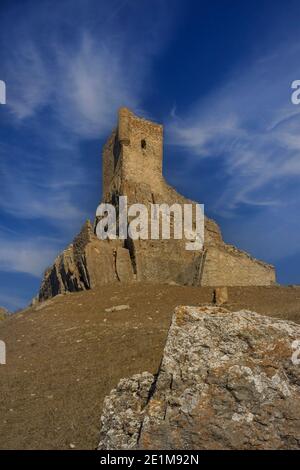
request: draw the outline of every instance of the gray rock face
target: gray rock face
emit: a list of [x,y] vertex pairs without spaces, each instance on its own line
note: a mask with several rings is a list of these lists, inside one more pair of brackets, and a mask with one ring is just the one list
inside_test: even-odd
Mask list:
[[99,449],[124,449],[131,448],[156,449],[300,449],[300,364],[292,359],[296,339],[300,339],[300,326],[293,323],[259,315],[245,310],[233,313],[223,308],[207,306],[203,307],[179,307],[175,310],[159,372],[156,378],[148,374],[143,374],[121,381],[117,388],[105,399]]

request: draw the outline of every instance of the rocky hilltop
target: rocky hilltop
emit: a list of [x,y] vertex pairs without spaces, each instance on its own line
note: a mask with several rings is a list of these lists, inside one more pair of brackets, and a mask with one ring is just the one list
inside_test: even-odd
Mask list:
[[[99,240],[95,234],[95,223],[86,222],[80,233],[63,253],[59,255],[52,266],[46,270],[37,300],[42,301],[61,293],[89,289],[113,282],[149,281],[160,283],[176,283],[182,285],[205,286],[223,286],[271,285],[275,283],[275,272],[273,266],[253,258],[245,252],[225,243],[222,239],[220,228],[213,220],[205,218],[204,239],[203,249],[199,251],[187,251],[185,247],[186,239],[154,240],[134,240],[130,238],[123,240]],[[197,204],[178,193],[163,178],[163,126],[136,116],[126,108],[120,108],[117,125],[104,147],[102,160],[103,164],[102,201],[113,204],[118,212],[119,208],[118,204],[119,196],[128,196],[128,205],[139,202],[147,207],[152,204],[178,204],[183,208],[185,204]],[[175,225],[171,213],[171,227]]]
[[[287,365],[287,383],[293,382],[293,369],[289,372],[291,348],[287,336],[280,344],[277,329],[271,328],[272,322],[283,328],[290,322],[300,323],[300,287],[268,286],[229,287],[227,299],[214,294],[214,288],[162,284],[114,282],[98,288],[85,290],[68,295],[60,295],[10,316],[8,320],[0,321],[0,339],[6,343],[8,354],[7,364],[0,367],[0,432],[2,449],[71,449],[95,449],[99,443],[100,419],[103,409],[104,400],[122,379],[148,371],[151,377],[146,386],[144,402],[148,402],[150,385],[159,370],[170,328],[174,310],[179,305],[203,306],[214,301],[226,301],[226,309],[235,312],[248,310],[269,316],[270,329],[262,329],[258,315],[257,328],[250,323],[247,332],[249,346],[233,332],[231,346],[243,344],[245,356],[241,355],[241,365],[245,365],[247,348],[249,352],[249,363],[252,364],[254,353],[250,347],[261,335],[270,351],[265,354],[266,373],[271,377],[278,368],[278,364]],[[107,429],[116,429],[116,424],[121,418],[116,407],[116,401],[110,398],[108,403],[115,412],[114,425],[107,421]],[[216,344],[216,359],[221,358],[216,335],[201,346],[200,340],[199,355],[207,343],[212,348]],[[223,313],[223,324],[218,315],[213,315],[223,329],[229,344],[230,333],[226,328],[227,319],[231,316]],[[126,397],[133,424],[135,395],[132,390]],[[199,371],[203,370],[203,364],[198,357],[194,338],[191,329],[191,351],[199,365]],[[290,402],[284,398],[279,403],[277,413],[288,416],[284,406]],[[179,350],[187,351],[187,337],[183,343],[179,335],[178,344],[174,341],[174,345]],[[257,409],[249,401],[249,408],[254,416],[254,424],[259,420]],[[227,395],[224,387],[219,389],[222,401]],[[290,411],[295,414],[295,406],[299,405],[299,399],[291,405]],[[182,369],[186,369],[185,355],[181,355]],[[277,427],[278,422],[275,410],[273,421]],[[265,402],[259,401],[262,411],[266,406]],[[296,420],[288,420],[289,425],[296,424]],[[274,360],[276,349],[280,358]],[[229,407],[228,422],[232,411]],[[231,318],[238,320],[236,313]],[[233,354],[231,364],[235,363]],[[127,378],[125,383],[131,384]]]
[[220,307],[205,306],[201,307],[179,307],[175,310],[158,374],[154,375],[146,372],[121,381],[105,400],[101,423],[100,449],[300,449],[300,367],[292,361],[294,341],[300,337],[300,327],[295,323],[267,317],[245,310],[232,312]]

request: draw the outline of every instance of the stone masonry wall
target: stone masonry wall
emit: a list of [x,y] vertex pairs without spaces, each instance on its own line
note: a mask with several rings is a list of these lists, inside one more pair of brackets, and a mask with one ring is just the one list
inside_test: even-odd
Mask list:
[[209,246],[206,250],[205,255],[205,261],[203,271],[201,278],[201,285],[206,286],[225,286],[267,285],[275,284],[275,272],[273,266],[267,264],[251,258],[248,254],[231,246],[223,244],[213,246]]

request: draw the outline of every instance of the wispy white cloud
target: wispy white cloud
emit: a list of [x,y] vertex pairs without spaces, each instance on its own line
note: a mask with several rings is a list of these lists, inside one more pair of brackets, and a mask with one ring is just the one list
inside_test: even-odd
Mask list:
[[[179,117],[173,112],[169,122],[170,139],[174,144],[186,149],[189,159],[189,166],[195,165],[200,158],[213,158],[220,159],[227,175],[227,183],[221,196],[215,203],[214,209],[224,215],[229,215],[242,204],[262,206],[284,205],[288,202],[284,194],[278,192],[278,185],[283,188],[287,183],[289,178],[294,178],[300,175],[300,141],[299,137],[300,119],[300,110],[290,102],[291,91],[290,87],[292,80],[300,76],[299,55],[299,47],[289,43],[279,48],[275,53],[239,68],[231,76],[228,81],[203,99],[199,99],[188,112]],[[275,182],[274,189],[270,186]]]
[[34,240],[10,240],[0,237],[0,263],[1,271],[11,271],[30,274],[39,278],[45,269],[53,260],[57,254],[58,248],[52,239],[38,238]]
[[[20,45],[9,60],[9,67],[13,67],[14,78],[10,88],[10,95],[7,105],[15,117],[20,121],[33,117],[45,107],[50,106],[61,129],[65,129],[80,138],[98,137],[108,130],[114,119],[117,108],[121,105],[137,106],[141,90],[141,81],[144,71],[132,58],[128,59],[123,51],[124,45],[119,48],[117,44],[112,44],[104,38],[93,38],[88,31],[81,31],[76,49],[54,41],[50,42],[46,57],[41,47],[30,39]],[[49,62],[49,54],[53,58]],[[13,75],[11,70],[8,75]]]
[[[7,52],[2,53],[2,64],[7,76],[9,94],[7,106],[18,121],[22,121],[35,116],[44,109],[51,108],[61,129],[67,129],[74,136],[81,138],[98,137],[110,130],[118,107],[127,105],[134,109],[140,106],[141,100],[147,91],[145,80],[149,75],[154,54],[161,50],[166,42],[176,8],[171,15],[164,16],[168,6],[164,0],[155,0],[159,10],[144,1],[136,2],[117,0],[108,3],[95,0],[79,1],[63,0],[45,19],[45,12],[52,7],[52,3],[47,1],[41,6],[36,6],[30,15],[18,15],[12,10],[16,27],[9,35],[13,45]],[[0,32],[0,41],[5,44],[8,32],[3,27],[2,38]],[[48,36],[41,32],[41,26],[46,20]],[[65,29],[65,37],[70,33],[70,38],[62,39],[61,31]],[[71,29],[66,17],[73,23]]]
[[28,302],[28,298],[17,295],[11,294],[0,293],[0,306],[8,306],[4,308],[6,308],[11,312],[20,308],[24,307]]
[[105,43],[100,44],[91,38],[89,34],[85,33],[82,38],[79,48],[73,55],[62,53],[59,60],[63,76],[55,95],[56,111],[59,115],[62,124],[67,123],[70,129],[85,137],[93,137],[101,135],[106,132],[115,118],[116,111],[120,105],[127,105],[135,108],[138,104],[141,91],[141,80],[143,76],[143,70],[139,70],[134,60],[126,58],[123,48],[114,51],[114,47]]
[[[0,150],[0,176],[1,180],[0,195],[0,210],[20,220],[41,219],[48,223],[52,223],[58,228],[70,222],[84,217],[84,213],[72,198],[72,189],[80,187],[85,175],[79,161],[74,169],[69,161],[74,158],[75,149],[71,152],[65,152],[59,161],[44,161],[44,154],[40,149],[34,157],[27,151],[14,145],[1,145]],[[53,152],[57,151],[54,146]]]
[[7,105],[17,119],[21,120],[31,116],[50,100],[53,86],[53,80],[49,74],[40,52],[37,46],[29,39],[20,44],[16,49],[12,48],[5,64],[7,74],[9,78],[8,87],[9,93]]

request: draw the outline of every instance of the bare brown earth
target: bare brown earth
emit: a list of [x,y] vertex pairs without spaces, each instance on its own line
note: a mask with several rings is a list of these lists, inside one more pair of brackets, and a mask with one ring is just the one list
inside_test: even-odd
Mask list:
[[[178,305],[198,305],[211,302],[213,289],[207,288],[143,284],[114,284],[97,290],[58,296],[50,301],[15,315],[0,323],[0,339],[5,341],[7,346],[7,365],[0,365],[0,449],[96,449],[99,437],[99,423],[103,399],[121,378],[145,371],[155,373],[159,365],[174,307]],[[233,311],[245,308],[261,313],[294,321],[300,323],[300,287],[243,287],[229,289],[229,303],[225,306]],[[131,307],[126,310],[105,312],[105,308],[126,304]]]

